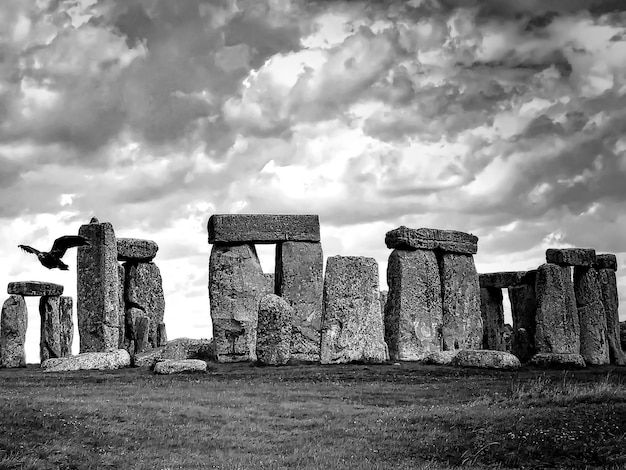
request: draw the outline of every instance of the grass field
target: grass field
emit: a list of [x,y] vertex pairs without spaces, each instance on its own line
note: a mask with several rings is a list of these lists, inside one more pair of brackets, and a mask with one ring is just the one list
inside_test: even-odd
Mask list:
[[157,377],[146,368],[111,371],[43,373],[35,365],[21,370],[0,370],[0,469],[108,469],[281,468],[314,469],[581,468],[626,468],[626,368],[602,368],[569,372],[526,369],[516,372],[499,372],[412,364],[319,366],[308,365],[273,368],[212,364],[208,373]]

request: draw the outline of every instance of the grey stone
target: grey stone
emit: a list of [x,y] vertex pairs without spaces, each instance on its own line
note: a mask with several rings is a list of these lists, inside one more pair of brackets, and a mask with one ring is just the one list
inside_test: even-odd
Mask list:
[[112,225],[108,223],[91,223],[80,226],[79,235],[89,240],[90,245],[78,247],[77,265],[77,314],[80,343],[80,352],[99,352],[115,350],[119,347],[119,336],[120,332],[119,317],[119,287],[116,238]]
[[8,284],[7,291],[9,295],[38,296],[58,296],[62,295],[64,288],[62,285],[48,282],[32,281],[22,281],[18,282],[11,282]]
[[316,242],[284,242],[277,245],[276,266],[277,294],[287,301],[294,309],[293,326],[293,339],[291,349],[291,354],[294,359],[301,361],[319,361],[319,353],[323,288],[323,256],[321,244]]
[[130,351],[128,347],[129,340],[126,333],[126,315],[125,294],[126,270],[123,264],[118,264],[118,322],[119,332],[118,349],[126,349]]
[[131,362],[129,352],[123,349],[105,352],[98,352],[84,353],[66,358],[53,358],[45,360],[41,364],[41,368],[46,372],[74,371],[77,370],[111,370],[129,367]]
[[50,358],[58,358],[62,357],[61,350],[61,331],[60,310],[59,306],[60,300],[59,296],[41,296],[39,304],[39,311],[41,320],[40,325],[40,363]]
[[431,352],[427,354],[421,361],[421,362],[425,364],[444,365],[450,365],[453,361],[456,356],[461,350],[452,350],[448,351],[441,351]]
[[612,254],[596,254],[596,262],[594,266],[597,270],[605,269],[609,269],[615,271],[617,270],[617,260],[616,255]]
[[199,359],[207,361],[216,361],[215,346],[213,339],[201,339],[177,338],[169,342],[165,345],[134,356],[134,365],[137,367],[151,367],[159,361],[169,359],[173,360],[188,359]]
[[470,234],[458,231],[425,228],[413,229],[403,226],[401,226],[393,230],[387,232],[385,239],[386,246],[391,249],[408,250],[416,249],[433,250],[440,250],[444,252],[467,254],[475,254],[477,250],[478,237]]
[[480,289],[481,299],[481,314],[483,322],[483,348],[488,350],[501,351],[505,351],[505,347],[503,334],[504,330],[504,319],[503,296],[501,288],[486,287]]
[[72,297],[65,296],[61,296],[59,300],[60,322],[60,357],[68,357],[72,355],[73,331],[74,326],[73,319],[73,301]]
[[516,369],[522,366],[519,360],[515,355],[503,351],[485,350],[461,350],[456,355],[452,361],[452,365],[462,367],[470,367],[494,369]]
[[563,266],[575,266],[592,267],[596,262],[596,254],[594,249],[574,248],[569,248],[565,249],[547,249],[546,254],[546,262],[556,264]]
[[478,277],[472,256],[468,255],[452,253],[445,253],[441,256],[440,265],[440,270],[442,289],[442,305],[443,315],[442,334],[444,350],[461,349],[482,349],[483,331],[482,318],[480,308],[480,291]]
[[145,317],[145,313],[142,309],[135,307],[130,307],[126,309],[125,316],[125,330],[126,338],[125,345],[123,349],[127,349],[131,355],[135,354],[136,350],[136,341],[138,334],[137,329],[138,321],[141,317]]
[[141,353],[147,350],[151,349],[149,341],[149,332],[151,328],[151,321],[149,317],[141,316],[135,319],[135,328],[134,326],[135,335],[134,339],[135,343],[135,353]]
[[534,284],[534,279],[533,272],[525,271],[515,271],[513,272],[500,272],[479,274],[479,283],[481,288],[498,288],[503,289],[524,284],[530,283]]
[[130,238],[117,238],[117,256],[118,261],[145,262],[149,262],[153,260],[156,255],[158,250],[158,246],[156,242],[149,240]]
[[546,368],[584,368],[586,365],[582,355],[578,354],[552,353],[538,353],[531,358],[530,363],[535,366]]
[[144,316],[150,319],[150,327],[148,335],[148,342],[145,347],[157,347],[157,328],[159,324],[163,322],[165,310],[165,302],[161,275],[158,266],[152,262],[148,263],[125,263],[126,275],[126,284],[125,301],[127,306],[133,306],[142,310]]
[[537,306],[536,317],[535,347],[537,352],[547,353],[580,354],[580,328],[570,267],[553,264],[543,264],[538,269],[535,289]]
[[285,215],[263,214],[217,214],[211,216],[208,223],[209,244],[277,243],[287,241],[320,242],[319,217],[316,215]]
[[588,365],[602,365],[610,363],[607,333],[607,325],[601,290],[596,269],[583,267],[574,267],[574,285],[580,328],[580,353]]
[[268,293],[272,293],[272,294],[276,293],[275,280],[275,274],[273,273],[264,273],[264,275],[266,282],[266,287],[265,292]]
[[394,250],[389,257],[387,271],[387,280],[389,291],[384,314],[385,338],[391,360],[415,361],[423,359],[428,353],[440,351],[442,347],[441,333],[443,318],[442,302],[441,298],[442,292],[438,263],[434,252],[427,250]]
[[384,290],[380,290],[379,298],[381,306],[381,311],[383,315],[383,319],[385,314],[385,310],[388,298],[388,291]]
[[603,307],[606,319],[607,329],[607,337],[609,348],[609,354],[611,363],[617,365],[626,365],[626,353],[622,348],[620,342],[619,309],[619,299],[617,287],[617,283],[615,271],[609,267],[604,269],[598,269],[598,280],[600,287]]
[[25,350],[25,342],[28,319],[28,315],[26,303],[23,296],[12,294],[4,302],[0,318],[0,368],[13,368],[26,367]]
[[201,360],[195,359],[184,359],[180,360],[165,360],[156,363],[154,367],[154,374],[167,375],[186,372],[205,372],[207,369],[207,363]]
[[511,325],[508,324],[504,324],[503,333],[503,338],[505,350],[507,352],[511,352],[512,350],[513,333],[513,329]]
[[257,356],[257,361],[259,365],[270,365],[277,366],[287,364],[291,357],[291,351],[292,325],[295,314],[294,308],[282,298],[273,294],[268,294],[261,298],[259,306],[256,350]]
[[157,327],[157,347],[163,346],[167,344],[167,338],[166,327],[165,323],[159,323]]
[[619,323],[620,335],[620,342],[622,350],[626,350],[626,321]]
[[378,266],[374,258],[333,256],[327,259],[326,272],[324,283],[324,307],[322,321],[321,346],[320,359],[322,364],[345,363],[354,361],[377,362],[386,361],[388,352],[384,339],[383,319],[380,311]]
[[511,353],[518,357],[522,363],[529,361],[536,352],[535,342],[536,326],[536,318],[537,306],[535,288],[534,282],[533,284],[510,287],[508,290],[508,294],[511,307],[512,321],[512,334]]
[[256,341],[259,300],[266,292],[267,282],[264,275],[254,246],[250,244],[241,245],[214,245],[211,252],[209,268],[209,291],[211,315],[217,356],[219,362],[256,361]]

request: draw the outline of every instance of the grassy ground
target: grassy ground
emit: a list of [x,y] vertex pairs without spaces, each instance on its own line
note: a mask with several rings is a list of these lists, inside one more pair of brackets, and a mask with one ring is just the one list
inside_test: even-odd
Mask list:
[[242,365],[212,365],[209,373],[157,377],[146,369],[128,369],[119,371],[44,373],[34,366],[21,370],[0,370],[0,469],[104,469],[246,468],[349,469],[548,468],[626,468],[626,368],[605,368],[567,372],[525,369],[517,372],[498,372],[412,364],[367,366],[359,365],[333,366],[302,365],[279,368],[258,368]]

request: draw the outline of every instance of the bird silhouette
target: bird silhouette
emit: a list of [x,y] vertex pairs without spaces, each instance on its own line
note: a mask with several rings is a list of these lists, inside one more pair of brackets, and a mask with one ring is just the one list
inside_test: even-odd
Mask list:
[[89,245],[89,241],[85,237],[74,235],[69,235],[65,236],[61,236],[55,240],[51,249],[49,252],[43,252],[26,245],[18,245],[24,252],[35,254],[43,266],[49,269],[57,268],[61,270],[67,270],[69,269],[67,265],[61,261],[61,259],[69,248]]

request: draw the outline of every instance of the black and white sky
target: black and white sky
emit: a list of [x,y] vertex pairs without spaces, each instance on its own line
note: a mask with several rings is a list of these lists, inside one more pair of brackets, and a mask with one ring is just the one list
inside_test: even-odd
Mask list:
[[[161,247],[156,259],[164,279],[168,336],[209,337],[207,220],[212,213],[319,213],[325,255],[364,255],[378,259],[383,289],[388,255],[383,235],[396,226],[450,228],[473,233],[479,237],[478,272],[535,268],[544,261],[547,247],[590,247],[618,254],[622,320],[626,315],[626,5],[622,0],[431,0],[389,1],[215,0],[1,0],[0,15],[0,284],[29,279],[62,283],[68,295],[76,295],[75,250],[67,254],[71,272],[48,271],[16,247],[21,243],[47,249],[55,237],[74,233],[93,216],[112,223],[118,236],[154,239]],[[36,360],[37,327],[30,327],[30,361]],[[263,266],[271,270],[272,252],[261,250]],[[30,321],[38,323],[36,303],[29,303]]]

